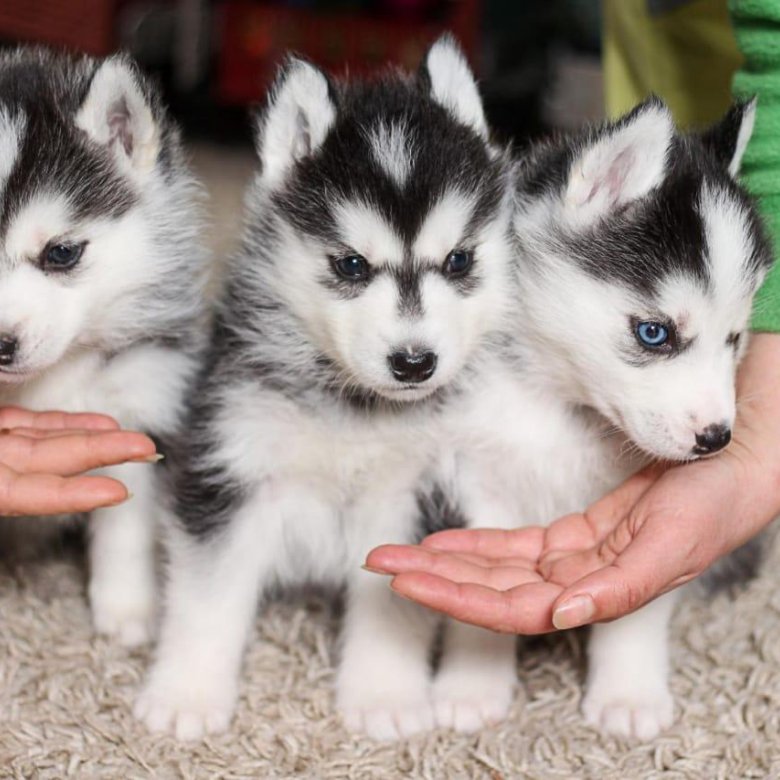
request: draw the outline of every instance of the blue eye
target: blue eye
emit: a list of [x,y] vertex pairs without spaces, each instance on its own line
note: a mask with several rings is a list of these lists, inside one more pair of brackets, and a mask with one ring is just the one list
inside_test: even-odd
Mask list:
[[44,250],[41,259],[41,264],[44,270],[51,270],[58,271],[71,269],[78,263],[82,255],[86,243],[75,244],[55,243],[47,246]]
[[355,254],[336,259],[333,263],[334,267],[339,275],[343,278],[352,281],[358,281],[366,279],[369,273],[369,265],[367,261],[363,256]]
[[647,321],[638,323],[636,327],[636,334],[637,338],[642,345],[647,347],[654,348],[660,347],[666,344],[669,340],[669,331],[666,326],[658,322]]
[[451,277],[456,277],[464,275],[470,270],[473,264],[473,252],[458,249],[451,252],[445,261],[443,269],[444,274]]

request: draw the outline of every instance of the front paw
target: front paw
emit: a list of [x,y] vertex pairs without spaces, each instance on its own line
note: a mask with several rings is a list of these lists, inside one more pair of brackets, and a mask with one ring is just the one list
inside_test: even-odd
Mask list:
[[594,684],[589,686],[582,705],[583,716],[588,723],[608,733],[626,737],[633,737],[645,741],[650,740],[672,725],[674,718],[674,700],[665,683],[660,683],[655,686],[649,686],[640,691],[632,691],[630,685],[616,685]]
[[373,739],[383,741],[397,741],[434,728],[435,723],[432,705],[427,695],[427,690],[404,693],[398,691],[382,694],[371,690],[370,684],[365,689],[347,694],[342,692],[339,696],[337,705],[347,729],[353,732],[363,733]]
[[434,707],[437,726],[465,733],[472,733],[505,720],[513,701],[516,682],[513,674],[510,678],[485,679],[483,675],[478,676],[452,673],[441,676],[435,680],[433,690]]
[[186,674],[179,670],[164,670],[158,666],[154,670],[135,703],[133,713],[136,718],[144,723],[149,730],[155,733],[172,733],[178,740],[185,741],[201,740],[205,735],[226,732],[235,710],[237,696],[235,683],[217,676],[204,674],[202,670],[193,669],[193,674]]
[[92,612],[93,625],[98,633],[114,638],[122,645],[128,647],[135,647],[149,642],[152,637],[155,615],[154,584],[144,582],[133,585],[127,583],[93,581],[90,585],[89,593]]

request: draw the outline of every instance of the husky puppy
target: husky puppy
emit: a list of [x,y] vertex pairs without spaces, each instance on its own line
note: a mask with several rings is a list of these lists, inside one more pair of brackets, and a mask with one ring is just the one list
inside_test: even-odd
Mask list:
[[249,223],[242,250],[232,261],[205,371],[193,393],[188,434],[172,456],[174,505],[169,533],[170,579],[158,657],[134,711],[153,730],[172,730],[182,739],[226,729],[235,706],[240,661],[259,598],[274,586],[316,581],[348,587],[342,651],[337,680],[337,703],[349,726],[379,738],[395,738],[433,726],[428,659],[435,622],[423,611],[395,597],[382,581],[360,569],[370,548],[389,539],[408,542],[419,538],[417,488],[434,452],[432,430],[466,376],[477,372],[486,341],[503,326],[511,280],[510,201],[507,155],[490,148],[481,103],[472,74],[455,44],[446,37],[431,48],[416,78],[397,73],[369,83],[334,83],[309,63],[293,58],[280,74],[256,129],[261,168],[248,195]]
[[[165,437],[174,431],[182,406],[183,392],[194,372],[201,328],[201,283],[206,257],[198,241],[197,189],[182,155],[178,130],[170,121],[156,91],[126,56],[115,56],[103,60],[59,54],[42,49],[22,48],[0,54],[0,404],[16,404],[36,409],[88,410],[113,415],[122,425]],[[128,486],[134,497],[121,506],[94,511],[91,526],[89,595],[96,629],[131,645],[147,640],[155,602],[152,555],[155,502],[152,464],[133,464],[105,470]]]
[[[451,455],[442,465],[439,481],[470,524],[503,527],[543,523],[587,506],[649,460],[690,461],[717,453],[729,444],[735,417],[735,372],[747,340],[752,300],[773,258],[753,202],[734,180],[753,127],[755,104],[735,105],[718,126],[703,134],[680,135],[666,106],[653,98],[616,123],[539,147],[519,165],[514,229],[518,244],[517,280],[520,292],[511,341],[473,393],[463,392],[453,408]],[[675,597],[669,594],[619,621],[593,626],[589,648],[590,666],[583,708],[587,721],[615,733],[649,739],[673,722],[673,701],[667,685],[667,625]],[[479,711],[503,696],[515,680],[514,641],[454,622],[448,626],[443,664],[435,685],[449,689],[442,701],[461,703],[437,707],[438,722],[466,729],[480,726]]]

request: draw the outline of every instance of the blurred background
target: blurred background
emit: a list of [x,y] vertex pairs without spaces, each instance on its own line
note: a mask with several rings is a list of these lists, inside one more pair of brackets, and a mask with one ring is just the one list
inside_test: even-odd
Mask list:
[[40,42],[101,55],[120,49],[128,51],[159,80],[191,146],[196,167],[210,189],[216,221],[215,245],[220,251],[229,247],[240,210],[241,192],[253,166],[247,109],[260,101],[286,51],[294,50],[334,73],[368,73],[392,63],[415,69],[428,45],[446,29],[456,33],[479,77],[489,119],[499,135],[520,145],[555,128],[568,128],[603,117],[599,0],[0,0],[0,45]]

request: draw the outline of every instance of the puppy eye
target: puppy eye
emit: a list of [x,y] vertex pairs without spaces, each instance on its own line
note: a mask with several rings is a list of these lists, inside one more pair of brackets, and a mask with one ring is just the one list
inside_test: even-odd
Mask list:
[[354,254],[342,257],[334,260],[333,265],[338,275],[347,280],[352,281],[360,281],[364,280],[368,277],[370,268],[366,259],[362,255]]
[[637,339],[642,346],[653,349],[661,347],[667,344],[670,339],[670,333],[668,327],[661,323],[653,321],[638,322],[635,328],[635,332]]
[[41,266],[43,270],[60,271],[71,270],[79,261],[85,248],[86,242],[76,244],[62,243],[57,243],[49,244],[43,251],[40,261]]
[[445,276],[452,278],[463,276],[468,273],[473,264],[473,252],[465,250],[456,249],[449,254],[446,259],[442,270]]

